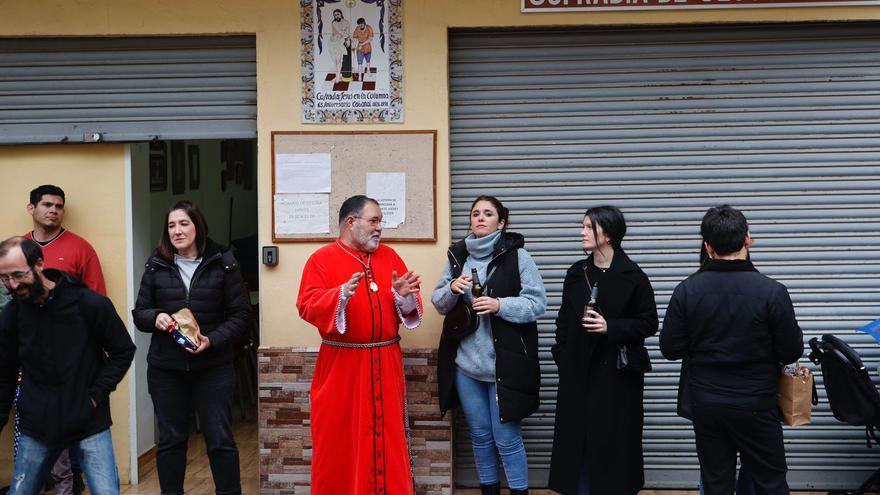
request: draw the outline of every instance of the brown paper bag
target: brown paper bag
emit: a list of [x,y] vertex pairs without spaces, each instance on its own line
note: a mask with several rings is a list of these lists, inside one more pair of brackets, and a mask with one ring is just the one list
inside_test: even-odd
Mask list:
[[195,351],[199,346],[199,340],[197,336],[200,332],[199,326],[191,310],[186,307],[170,315],[174,321],[174,324],[170,331],[173,339],[181,346]]
[[794,367],[787,367],[781,373],[777,396],[777,402],[785,425],[793,426],[805,425],[811,423],[811,406],[818,402],[814,384],[814,378],[809,369],[798,365]]

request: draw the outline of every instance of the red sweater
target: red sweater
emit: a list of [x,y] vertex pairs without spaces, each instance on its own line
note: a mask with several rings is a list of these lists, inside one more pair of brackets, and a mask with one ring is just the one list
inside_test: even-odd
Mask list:
[[[93,247],[84,239],[69,231],[65,230],[48,244],[42,246],[45,268],[54,268],[68,273],[81,279],[87,287],[101,294],[106,296],[106,287],[99,259]],[[33,240],[33,231],[23,236]]]

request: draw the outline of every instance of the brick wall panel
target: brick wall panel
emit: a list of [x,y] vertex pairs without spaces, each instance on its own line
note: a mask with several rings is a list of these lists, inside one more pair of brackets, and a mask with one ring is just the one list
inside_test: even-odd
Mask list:
[[[317,358],[317,350],[310,348],[272,348],[259,350],[258,360],[259,372],[260,471],[261,493],[275,495],[304,495],[310,493],[311,437],[309,427],[309,389]],[[452,414],[440,419],[438,406],[436,365],[437,357],[435,350],[411,349],[404,350],[404,354],[413,456],[413,469],[417,495],[452,495]]]

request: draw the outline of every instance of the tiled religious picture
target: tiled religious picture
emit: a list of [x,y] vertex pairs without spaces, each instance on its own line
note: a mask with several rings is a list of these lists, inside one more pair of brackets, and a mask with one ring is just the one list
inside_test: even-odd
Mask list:
[[403,123],[402,6],[403,0],[300,0],[301,10],[303,113],[303,123]]

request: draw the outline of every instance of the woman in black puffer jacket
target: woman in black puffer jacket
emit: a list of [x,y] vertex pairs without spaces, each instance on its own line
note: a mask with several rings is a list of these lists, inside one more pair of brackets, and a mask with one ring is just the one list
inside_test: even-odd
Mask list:
[[[190,418],[194,409],[200,420],[217,494],[240,494],[239,454],[231,430],[231,410],[235,381],[232,343],[248,332],[251,324],[250,306],[241,274],[231,251],[208,239],[206,221],[201,211],[189,201],[180,201],[169,209],[159,247],[147,261],[133,315],[138,330],[153,334],[148,355],[147,381],[159,426],[159,441],[156,458],[161,492],[165,494],[183,494]],[[168,332],[172,314],[184,308],[190,308],[199,326],[198,347],[193,351],[180,346]]]

